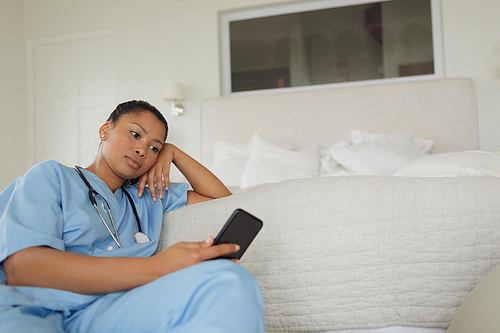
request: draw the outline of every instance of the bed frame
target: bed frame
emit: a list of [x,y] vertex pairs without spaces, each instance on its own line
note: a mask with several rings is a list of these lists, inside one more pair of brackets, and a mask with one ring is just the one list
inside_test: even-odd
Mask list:
[[213,143],[219,141],[248,142],[255,131],[275,143],[292,144],[296,150],[314,143],[323,147],[328,147],[341,140],[349,140],[349,130],[355,129],[383,133],[389,133],[406,131],[415,136],[435,140],[435,145],[432,153],[479,149],[476,98],[473,81],[464,78],[423,81],[321,89],[297,92],[266,93],[213,98],[204,101],[202,105],[201,138],[202,163],[208,166],[212,163]]

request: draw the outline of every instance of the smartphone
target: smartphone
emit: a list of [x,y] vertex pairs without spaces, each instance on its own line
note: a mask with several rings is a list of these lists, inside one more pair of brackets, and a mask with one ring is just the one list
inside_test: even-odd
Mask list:
[[241,209],[236,209],[232,214],[219,233],[216,237],[213,245],[228,243],[237,244],[241,247],[238,252],[225,255],[215,259],[240,259],[262,227],[263,223],[260,219]]

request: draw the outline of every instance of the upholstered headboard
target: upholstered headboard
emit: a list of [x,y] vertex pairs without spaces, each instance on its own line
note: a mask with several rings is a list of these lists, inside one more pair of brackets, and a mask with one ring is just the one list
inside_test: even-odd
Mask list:
[[209,167],[212,163],[213,143],[219,141],[248,142],[253,133],[258,133],[274,142],[292,144],[294,148],[301,148],[311,144],[318,144],[323,147],[328,147],[341,140],[348,140],[350,130],[355,129],[381,133],[408,132],[415,136],[435,140],[435,145],[432,153],[479,149],[476,98],[473,80],[459,78],[436,80],[323,89],[295,92],[268,93],[214,98],[205,100],[202,105],[201,141],[202,147],[202,162]]

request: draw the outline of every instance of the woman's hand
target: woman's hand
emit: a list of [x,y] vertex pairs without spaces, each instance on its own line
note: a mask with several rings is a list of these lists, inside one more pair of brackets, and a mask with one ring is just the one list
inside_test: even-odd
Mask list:
[[175,148],[172,144],[165,143],[159,154],[156,162],[150,170],[141,176],[138,185],[138,196],[141,197],[147,183],[150,190],[150,194],[154,202],[157,200],[157,195],[156,191],[158,191],[158,195],[160,199],[163,198],[163,191],[168,189],[170,180],[169,177],[171,164],[173,164]]
[[[158,274],[160,276],[197,264],[201,262],[239,251],[239,245],[233,244],[220,244],[213,246],[214,238],[209,236],[205,241],[199,242],[183,242],[175,244],[163,250],[154,256],[150,257],[154,262],[154,266],[159,269]],[[239,260],[235,259],[230,261],[240,264]]]
[[165,143],[158,156],[156,163],[146,174],[142,175],[139,181],[138,196],[142,196],[146,183],[148,185],[152,199],[156,202],[157,198],[156,189],[160,199],[163,198],[164,190],[168,190],[170,180],[169,176],[171,164],[174,164],[187,180],[193,189],[193,191],[188,191],[186,205],[224,197],[232,194],[219,179],[200,163],[172,144]]

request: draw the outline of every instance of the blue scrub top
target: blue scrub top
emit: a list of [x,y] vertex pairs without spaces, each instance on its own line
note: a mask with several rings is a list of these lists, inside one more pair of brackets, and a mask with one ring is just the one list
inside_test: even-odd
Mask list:
[[[86,295],[48,288],[7,286],[2,262],[10,255],[25,248],[44,245],[64,251],[104,257],[147,257],[152,255],[157,247],[160,235],[163,213],[186,206],[188,184],[180,183],[171,183],[162,200],[153,201],[146,187],[142,197],[137,196],[137,186],[125,185],[135,204],[140,219],[142,230],[152,241],[135,246],[133,234],[139,230],[131,205],[123,191],[119,189],[112,193],[108,186],[96,175],[86,170],[81,170],[93,188],[108,202],[123,247],[119,249],[88,198],[88,188],[74,168],[67,167],[54,161],[46,161],[32,167],[27,173],[16,180],[0,194],[0,306],[17,305],[33,305],[59,311],[74,310],[95,300],[100,295]],[[106,219],[109,214],[101,212]]]

